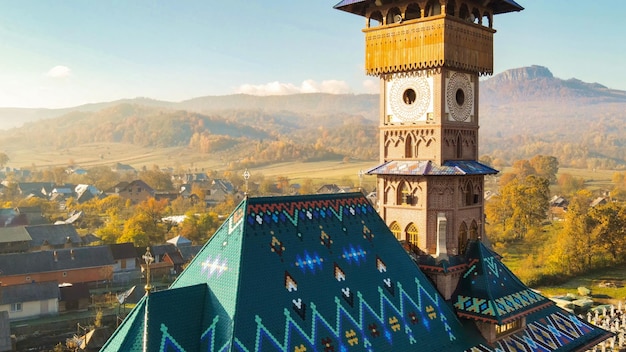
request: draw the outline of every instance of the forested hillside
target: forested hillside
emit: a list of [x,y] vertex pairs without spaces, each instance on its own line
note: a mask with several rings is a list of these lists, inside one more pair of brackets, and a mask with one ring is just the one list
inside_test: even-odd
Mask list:
[[[361,116],[340,113],[316,115],[283,111],[270,113],[260,109],[252,110],[233,109],[207,114],[164,108],[125,104],[121,104],[94,112],[71,112],[57,118],[27,123],[24,127],[11,130],[0,135],[1,145],[26,148],[33,145],[58,150],[84,144],[101,143],[124,143],[144,147],[161,148],[178,146],[186,147],[191,151],[209,154],[227,160],[245,161],[249,165],[258,165],[279,161],[303,161],[352,158],[363,159],[375,159],[377,151],[376,123]],[[362,148],[353,148],[357,142]]]
[[[56,150],[88,143],[127,143],[143,147],[157,148],[178,146],[224,159],[260,164],[282,161],[356,158],[363,160],[376,160],[378,153],[377,123],[379,99],[377,95],[301,94],[297,95],[265,97],[242,95],[197,98],[177,103],[159,101],[143,98],[87,105],[69,109],[50,110],[40,109],[0,109],[0,122],[4,128],[17,121],[25,121],[23,127],[0,131],[0,144],[16,148],[28,148],[36,145]],[[626,166],[626,92],[613,90],[597,83],[587,83],[574,79],[564,80],[556,77],[545,67],[533,66],[506,71],[480,83],[480,153],[496,167],[508,166],[515,160],[531,158],[538,154],[555,156],[562,167],[619,169]]]

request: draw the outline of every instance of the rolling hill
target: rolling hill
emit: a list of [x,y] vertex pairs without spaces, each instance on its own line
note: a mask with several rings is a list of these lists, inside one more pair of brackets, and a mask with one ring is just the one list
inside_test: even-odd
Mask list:
[[[252,163],[269,163],[275,160],[314,160],[349,157],[364,160],[376,160],[378,152],[377,140],[378,95],[299,94],[286,96],[261,96],[238,95],[200,97],[180,102],[169,102],[140,98],[86,105],[65,109],[30,109],[0,108],[0,145],[9,152],[31,147],[58,150],[89,143],[123,143],[145,148],[167,148],[176,147],[225,159],[245,160]],[[598,83],[588,83],[575,79],[556,78],[546,67],[532,66],[509,70],[480,82],[480,122],[481,154],[488,154],[496,164],[506,165],[515,160],[540,154],[557,156],[563,166],[599,168],[620,168],[626,166],[626,92],[610,89]]]

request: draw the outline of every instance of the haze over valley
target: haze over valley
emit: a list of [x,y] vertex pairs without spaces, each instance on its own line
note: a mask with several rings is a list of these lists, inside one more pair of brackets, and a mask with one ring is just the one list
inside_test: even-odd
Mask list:
[[[274,96],[231,95],[199,97],[179,102],[171,102],[140,98],[91,104],[65,109],[34,109],[0,108],[0,145],[10,158],[9,166],[18,167],[66,165],[71,158],[78,164],[96,165],[114,162],[115,156],[108,154],[115,144],[130,145],[137,153],[132,162],[145,165],[153,163],[164,164],[168,160],[141,159],[152,151],[169,149],[173,155],[194,154],[197,166],[208,160],[220,160],[219,166],[235,162],[250,166],[258,166],[283,161],[349,160],[373,161],[378,159],[377,135],[379,96],[374,94],[333,94],[315,93]],[[601,84],[555,78],[547,67],[533,66],[509,70],[482,81],[480,89],[480,136],[481,153],[497,166],[505,166],[518,159],[529,158],[537,154],[557,156],[562,166],[585,168],[601,168],[622,169],[626,164],[626,128],[623,123],[626,112],[626,92],[607,88]],[[80,152],[70,150],[82,146],[88,158],[81,160]]]

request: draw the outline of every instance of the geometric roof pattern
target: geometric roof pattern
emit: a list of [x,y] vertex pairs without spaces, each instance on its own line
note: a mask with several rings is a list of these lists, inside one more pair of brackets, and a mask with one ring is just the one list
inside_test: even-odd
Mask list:
[[503,352],[531,351],[535,352],[554,351],[587,351],[604,340],[612,336],[612,334],[580,319],[575,315],[560,309],[555,304],[544,309],[536,311],[526,317],[526,329],[505,337],[495,342],[489,347],[485,344],[471,348],[471,352],[484,352],[488,351]]
[[365,172],[370,175],[405,175],[428,176],[451,176],[474,175],[489,175],[498,173],[498,171],[490,167],[476,161],[468,160],[454,160],[446,161],[440,166],[428,160],[423,161],[417,160],[391,160],[382,164]]
[[530,289],[517,278],[500,260],[498,255],[486,247],[482,241],[475,240],[469,243],[466,251],[467,269],[462,276],[455,292],[452,296],[452,301],[459,316],[467,318],[495,323],[502,325],[550,305],[554,304],[551,300]]
[[[605,338],[607,333],[584,322],[552,305],[533,305],[517,310],[527,318],[527,328],[489,345],[470,320],[460,319],[455,313],[452,301],[446,302],[399,243],[362,193],[347,193],[281,197],[245,198],[168,289],[144,296],[100,351],[169,351],[495,351],[570,351]],[[476,280],[462,284],[478,286],[493,278],[489,264],[494,254],[478,243],[468,249],[479,252],[470,255],[469,276]],[[518,281],[501,290],[501,296],[484,296],[494,301],[526,287]],[[458,295],[469,294],[478,299],[482,293],[477,287],[465,287]],[[514,314],[502,314],[503,322]],[[489,314],[478,317],[486,320]]]
[[144,331],[148,332],[148,351],[324,351],[445,350],[462,351],[480,344],[482,340],[468,335],[453,311],[411,259],[367,200],[361,193],[282,197],[246,198],[169,288],[144,297],[124,321],[104,347],[102,351],[138,351],[143,343]]

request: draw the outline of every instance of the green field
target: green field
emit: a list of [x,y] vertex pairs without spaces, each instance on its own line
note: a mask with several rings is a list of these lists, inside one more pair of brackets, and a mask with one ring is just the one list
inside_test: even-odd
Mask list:
[[[144,167],[151,168],[156,165],[162,168],[170,167],[176,170],[207,171],[213,170],[222,171],[230,169],[234,172],[243,172],[243,167],[232,166],[231,161],[214,157],[210,154],[205,154],[194,152],[184,147],[160,148],[144,148],[127,144],[105,143],[95,143],[57,150],[53,150],[35,147],[28,149],[6,148],[6,152],[10,158],[8,166],[16,168],[30,168],[34,167],[41,169],[60,167],[66,167],[71,164],[84,168],[104,165],[108,166],[118,163],[128,164],[137,169]],[[284,176],[288,177],[291,183],[298,183],[307,178],[312,179],[315,184],[340,183],[349,179],[355,186],[359,186],[359,171],[368,169],[377,166],[377,161],[344,162],[340,161],[320,161],[318,162],[290,162],[278,163],[250,169],[251,174],[260,173],[267,177],[273,177]],[[362,186],[368,189],[373,189],[375,182],[375,178],[371,176],[364,176],[361,180]]]

